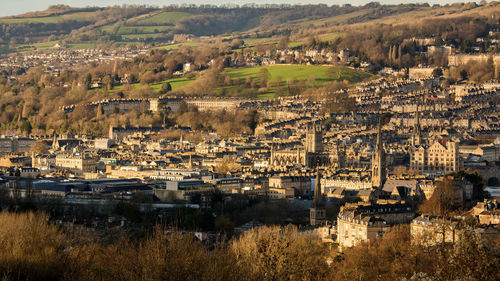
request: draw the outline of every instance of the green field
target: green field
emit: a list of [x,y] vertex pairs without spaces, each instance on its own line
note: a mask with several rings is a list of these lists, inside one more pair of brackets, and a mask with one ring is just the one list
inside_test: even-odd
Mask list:
[[[155,83],[148,85],[156,92],[158,92],[161,88],[161,87],[164,83],[168,82],[172,85],[172,90],[178,89],[194,81],[194,79],[192,79],[184,77],[179,77],[181,78],[175,78],[160,82]],[[140,89],[143,85],[139,83],[133,83],[135,84],[130,84],[136,89]],[[112,92],[116,92],[120,91],[123,87],[123,85],[121,85],[113,88]]]
[[[346,81],[351,84],[357,83],[368,79],[373,76],[369,73],[344,66],[312,65],[273,65],[269,66],[264,66],[244,68],[234,68],[226,69],[226,71],[232,79],[245,79],[248,77],[258,80],[260,71],[264,68],[268,70],[269,74],[269,81],[273,82],[277,81],[279,76],[282,82],[281,85],[284,85],[288,80],[306,81],[314,78],[314,86],[319,86],[326,82],[339,81]],[[244,86],[235,85],[235,86],[220,87],[214,91],[221,96],[235,96],[243,94],[244,90]],[[274,85],[265,92],[257,93],[257,98],[266,99],[270,99],[275,98],[277,89]]]
[[331,41],[337,38],[341,37],[345,37],[346,35],[346,33],[342,32],[338,32],[340,33],[337,33],[321,35],[319,37],[321,41]]
[[[258,78],[260,69],[265,68],[269,71],[270,77],[270,81],[276,81],[279,76],[283,82],[292,79],[299,80],[306,80],[313,76],[318,84],[331,81],[342,81],[346,80],[350,83],[355,83],[363,81],[372,75],[368,73],[343,66],[307,65],[272,65],[270,66],[263,66],[248,68],[236,68],[228,69],[227,71],[231,78],[245,78],[247,77]],[[333,68],[330,75],[328,75],[328,69]]]
[[181,12],[163,12],[152,16],[139,19],[137,21],[133,22],[135,25],[172,25],[179,20],[188,17],[189,17],[193,14]]
[[157,83],[152,84],[151,87],[155,92],[159,91],[163,83],[168,82],[171,84],[173,90],[180,88],[190,83],[195,80],[193,79],[192,79],[184,77],[179,77],[181,78],[176,78],[168,80],[163,82]]
[[79,12],[75,13],[70,13],[62,15],[42,17],[20,18],[0,18],[0,23],[5,23],[9,24],[16,23],[55,23],[67,20],[80,21],[92,20],[95,15],[95,12]]

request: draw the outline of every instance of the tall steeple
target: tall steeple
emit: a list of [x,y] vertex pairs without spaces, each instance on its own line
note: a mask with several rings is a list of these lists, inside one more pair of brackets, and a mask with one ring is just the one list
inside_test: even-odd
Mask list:
[[319,174],[319,170],[317,170],[315,186],[313,203],[313,207],[319,207],[323,205],[322,198],[321,186]]
[[382,141],[382,117],[379,121],[376,145],[373,155],[372,160],[372,188],[381,188],[386,179],[385,170],[385,154]]
[[319,225],[324,223],[326,218],[326,209],[323,204],[320,179],[319,170],[317,170],[315,186],[314,195],[312,206],[310,209],[310,224],[316,226],[314,225]]

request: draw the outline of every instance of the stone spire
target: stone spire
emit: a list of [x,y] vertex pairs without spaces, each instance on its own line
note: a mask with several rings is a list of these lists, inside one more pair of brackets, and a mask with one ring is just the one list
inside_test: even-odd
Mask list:
[[319,172],[319,170],[317,170],[315,186],[313,203],[313,207],[319,207],[323,205],[322,199],[321,186]]
[[372,188],[381,188],[385,180],[385,154],[383,146],[382,137],[382,117],[379,122],[378,129],[376,145],[375,149],[373,153],[372,162]]
[[314,196],[312,205],[310,209],[310,224],[316,226],[314,225],[319,225],[324,223],[326,219],[326,209],[324,206],[322,198],[320,179],[319,170],[317,170],[315,188],[314,192]]

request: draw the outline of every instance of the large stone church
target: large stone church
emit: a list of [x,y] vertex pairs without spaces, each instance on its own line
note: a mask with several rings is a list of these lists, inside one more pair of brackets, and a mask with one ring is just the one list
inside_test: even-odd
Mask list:
[[273,144],[271,148],[270,167],[276,168],[294,166],[299,166],[311,168],[315,168],[319,166],[335,166],[335,168],[341,168],[345,162],[345,152],[339,145],[330,150],[324,149],[323,136],[323,130],[321,126],[314,123],[307,127],[305,142],[301,145],[290,148],[283,149],[279,144]]

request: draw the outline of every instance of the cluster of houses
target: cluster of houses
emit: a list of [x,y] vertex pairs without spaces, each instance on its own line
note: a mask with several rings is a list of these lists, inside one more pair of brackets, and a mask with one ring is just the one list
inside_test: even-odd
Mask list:
[[95,64],[99,64],[112,62],[120,60],[125,60],[133,58],[138,55],[143,55],[148,53],[148,49],[133,49],[125,47],[114,48],[109,50],[105,50],[97,48],[89,49],[72,49],[60,48],[60,46],[56,46],[49,50],[42,50],[16,54],[0,58],[0,70],[7,68],[29,69],[33,67],[42,67],[46,73],[57,76],[64,70]]
[[[177,127],[180,137],[165,137],[165,127],[111,126],[107,137],[68,134],[45,136],[0,136],[0,188],[13,198],[58,198],[69,204],[101,204],[109,201],[129,201],[146,196],[158,209],[181,204],[198,208],[209,208],[213,192],[219,191],[227,199],[305,201],[303,207],[310,210],[310,225],[324,240],[348,247],[383,236],[393,225],[410,224],[413,238],[431,244],[456,241],[467,226],[465,217],[472,216],[477,223],[476,231],[489,237],[497,237],[499,218],[498,200],[495,194],[478,194],[473,183],[465,179],[449,176],[468,169],[481,176],[488,187],[500,187],[500,82],[492,81],[478,85],[468,84],[445,86],[441,77],[434,77],[434,67],[409,69],[409,78],[379,78],[336,93],[351,98],[355,103],[356,110],[346,114],[322,112],[326,96],[316,100],[301,96],[268,100],[225,98],[192,98],[168,97],[153,99],[122,99],[104,100],[84,105],[93,108],[100,108],[105,115],[147,110],[155,114],[166,110],[177,111],[183,103],[206,111],[255,109],[264,121],[258,124],[254,133],[224,139],[215,133],[197,132],[194,128]],[[257,65],[280,63],[348,63],[352,60],[348,50],[337,53],[324,50],[279,50],[271,56],[234,57],[233,65]],[[132,56],[142,51],[126,51],[108,54],[103,51],[59,51],[59,56],[48,53],[9,58],[4,64],[29,67],[33,61],[42,60],[55,70],[75,60],[104,62],[111,58]],[[452,219],[423,215],[417,217],[417,206],[426,199],[430,199],[439,185],[448,179],[454,183],[454,203],[470,208],[467,213]],[[447,54],[450,66],[486,59],[479,55],[457,55],[451,47],[428,47],[429,54]],[[335,217],[327,217],[327,207],[333,204],[343,205]],[[183,138],[190,133],[205,134],[204,140],[196,143]],[[60,110],[72,112],[78,105],[70,105]],[[474,202],[477,197],[487,197],[485,202]],[[191,67],[185,64],[184,71],[189,72]],[[424,40],[418,44],[432,44]]]

